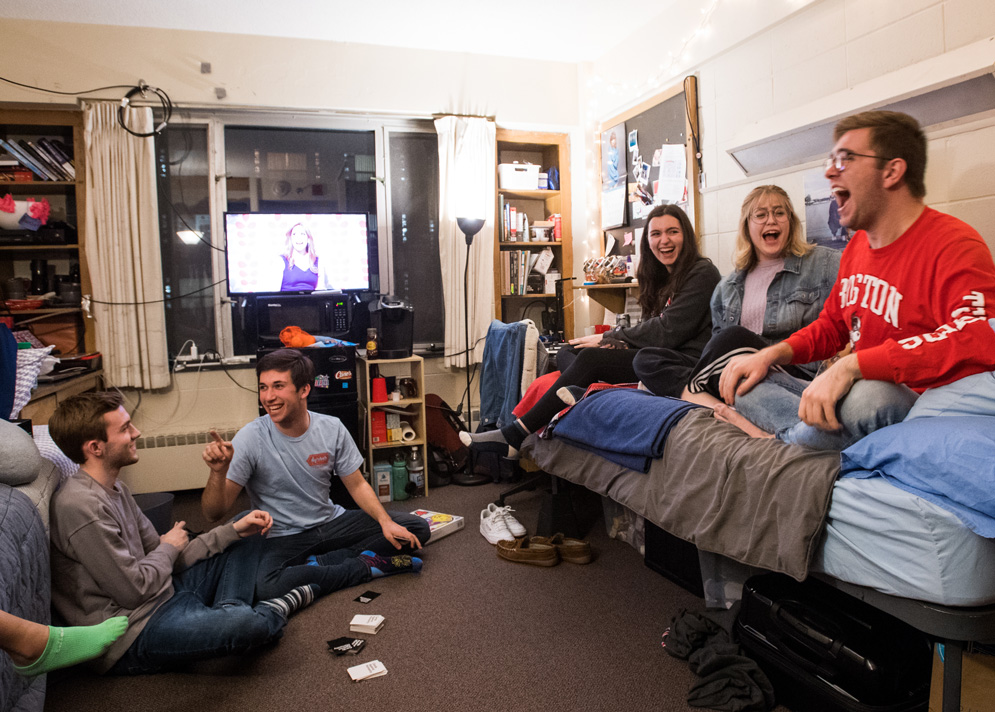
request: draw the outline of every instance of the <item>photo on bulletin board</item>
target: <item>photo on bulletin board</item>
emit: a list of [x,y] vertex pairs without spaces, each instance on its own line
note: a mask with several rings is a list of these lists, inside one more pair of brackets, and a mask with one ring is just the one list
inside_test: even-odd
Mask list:
[[849,230],[840,223],[836,199],[832,196],[830,183],[821,169],[814,169],[804,175],[806,237],[808,242],[840,250],[844,249],[852,236]]
[[617,255],[627,256],[636,254],[636,244],[638,237],[637,231],[630,227],[624,227],[604,232],[603,254],[606,256]]
[[602,230],[625,225],[625,211],[627,168],[625,126],[623,122],[601,133],[601,147],[602,207],[601,212]]

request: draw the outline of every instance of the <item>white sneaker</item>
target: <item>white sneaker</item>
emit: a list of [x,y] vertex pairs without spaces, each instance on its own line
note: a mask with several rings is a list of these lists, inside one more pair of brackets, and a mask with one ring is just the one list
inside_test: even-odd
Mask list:
[[490,544],[495,545],[500,541],[504,540],[513,541],[515,537],[505,522],[504,516],[494,514],[489,508],[482,510],[481,515],[480,532]]
[[509,513],[513,511],[509,506],[499,507],[495,503],[490,503],[487,508],[493,518],[503,518],[505,524],[515,538],[526,536],[527,532],[523,525],[514,517]]

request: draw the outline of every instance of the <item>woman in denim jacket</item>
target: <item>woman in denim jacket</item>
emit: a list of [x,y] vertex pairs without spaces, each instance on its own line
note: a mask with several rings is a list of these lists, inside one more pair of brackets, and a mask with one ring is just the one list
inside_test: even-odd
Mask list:
[[[800,222],[785,191],[778,186],[766,185],[752,189],[742,204],[735,258],[736,270],[721,280],[711,296],[712,335],[697,365],[690,371],[688,385],[682,398],[713,406],[718,401],[718,382],[722,369],[731,357],[778,342],[816,319],[835,282],[841,255],[840,251],[807,243]],[[633,367],[645,387],[661,395],[672,391],[675,372],[672,356],[667,349],[651,348],[639,351]],[[810,381],[814,376],[819,363],[784,367],[793,375]]]

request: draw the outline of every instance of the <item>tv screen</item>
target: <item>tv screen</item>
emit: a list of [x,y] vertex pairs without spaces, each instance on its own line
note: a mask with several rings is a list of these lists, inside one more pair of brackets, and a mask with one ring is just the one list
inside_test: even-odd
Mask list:
[[287,293],[306,293],[322,290],[366,290],[370,288],[367,215],[360,213],[313,214],[262,213],[225,213],[226,255],[229,295]]

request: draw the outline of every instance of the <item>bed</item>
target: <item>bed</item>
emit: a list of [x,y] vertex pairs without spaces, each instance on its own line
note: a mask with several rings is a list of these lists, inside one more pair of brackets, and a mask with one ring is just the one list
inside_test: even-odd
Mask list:
[[[944,417],[940,433],[935,421],[867,437],[869,454],[842,459],[846,476],[841,478],[841,457],[775,442],[750,439],[734,427],[714,419],[707,408],[689,411],[669,432],[659,458],[651,460],[647,472],[626,467],[559,437],[570,413],[541,436],[529,436],[521,452],[548,474],[580,485],[609,498],[670,533],[694,544],[700,549],[749,567],[782,572],[800,580],[812,574],[945,642],[948,651],[944,671],[943,711],[959,710],[960,660],[966,641],[995,642],[995,539],[975,533],[989,525],[984,520],[967,525],[964,516],[943,499],[952,492],[924,491],[888,476],[908,458],[925,471],[957,467],[956,457],[970,457],[964,472],[993,467],[991,426],[978,434],[986,444],[957,439],[974,435],[978,425]],[[948,450],[922,442],[927,429],[937,440],[953,441]],[[965,484],[953,477],[948,489],[963,488]]]

